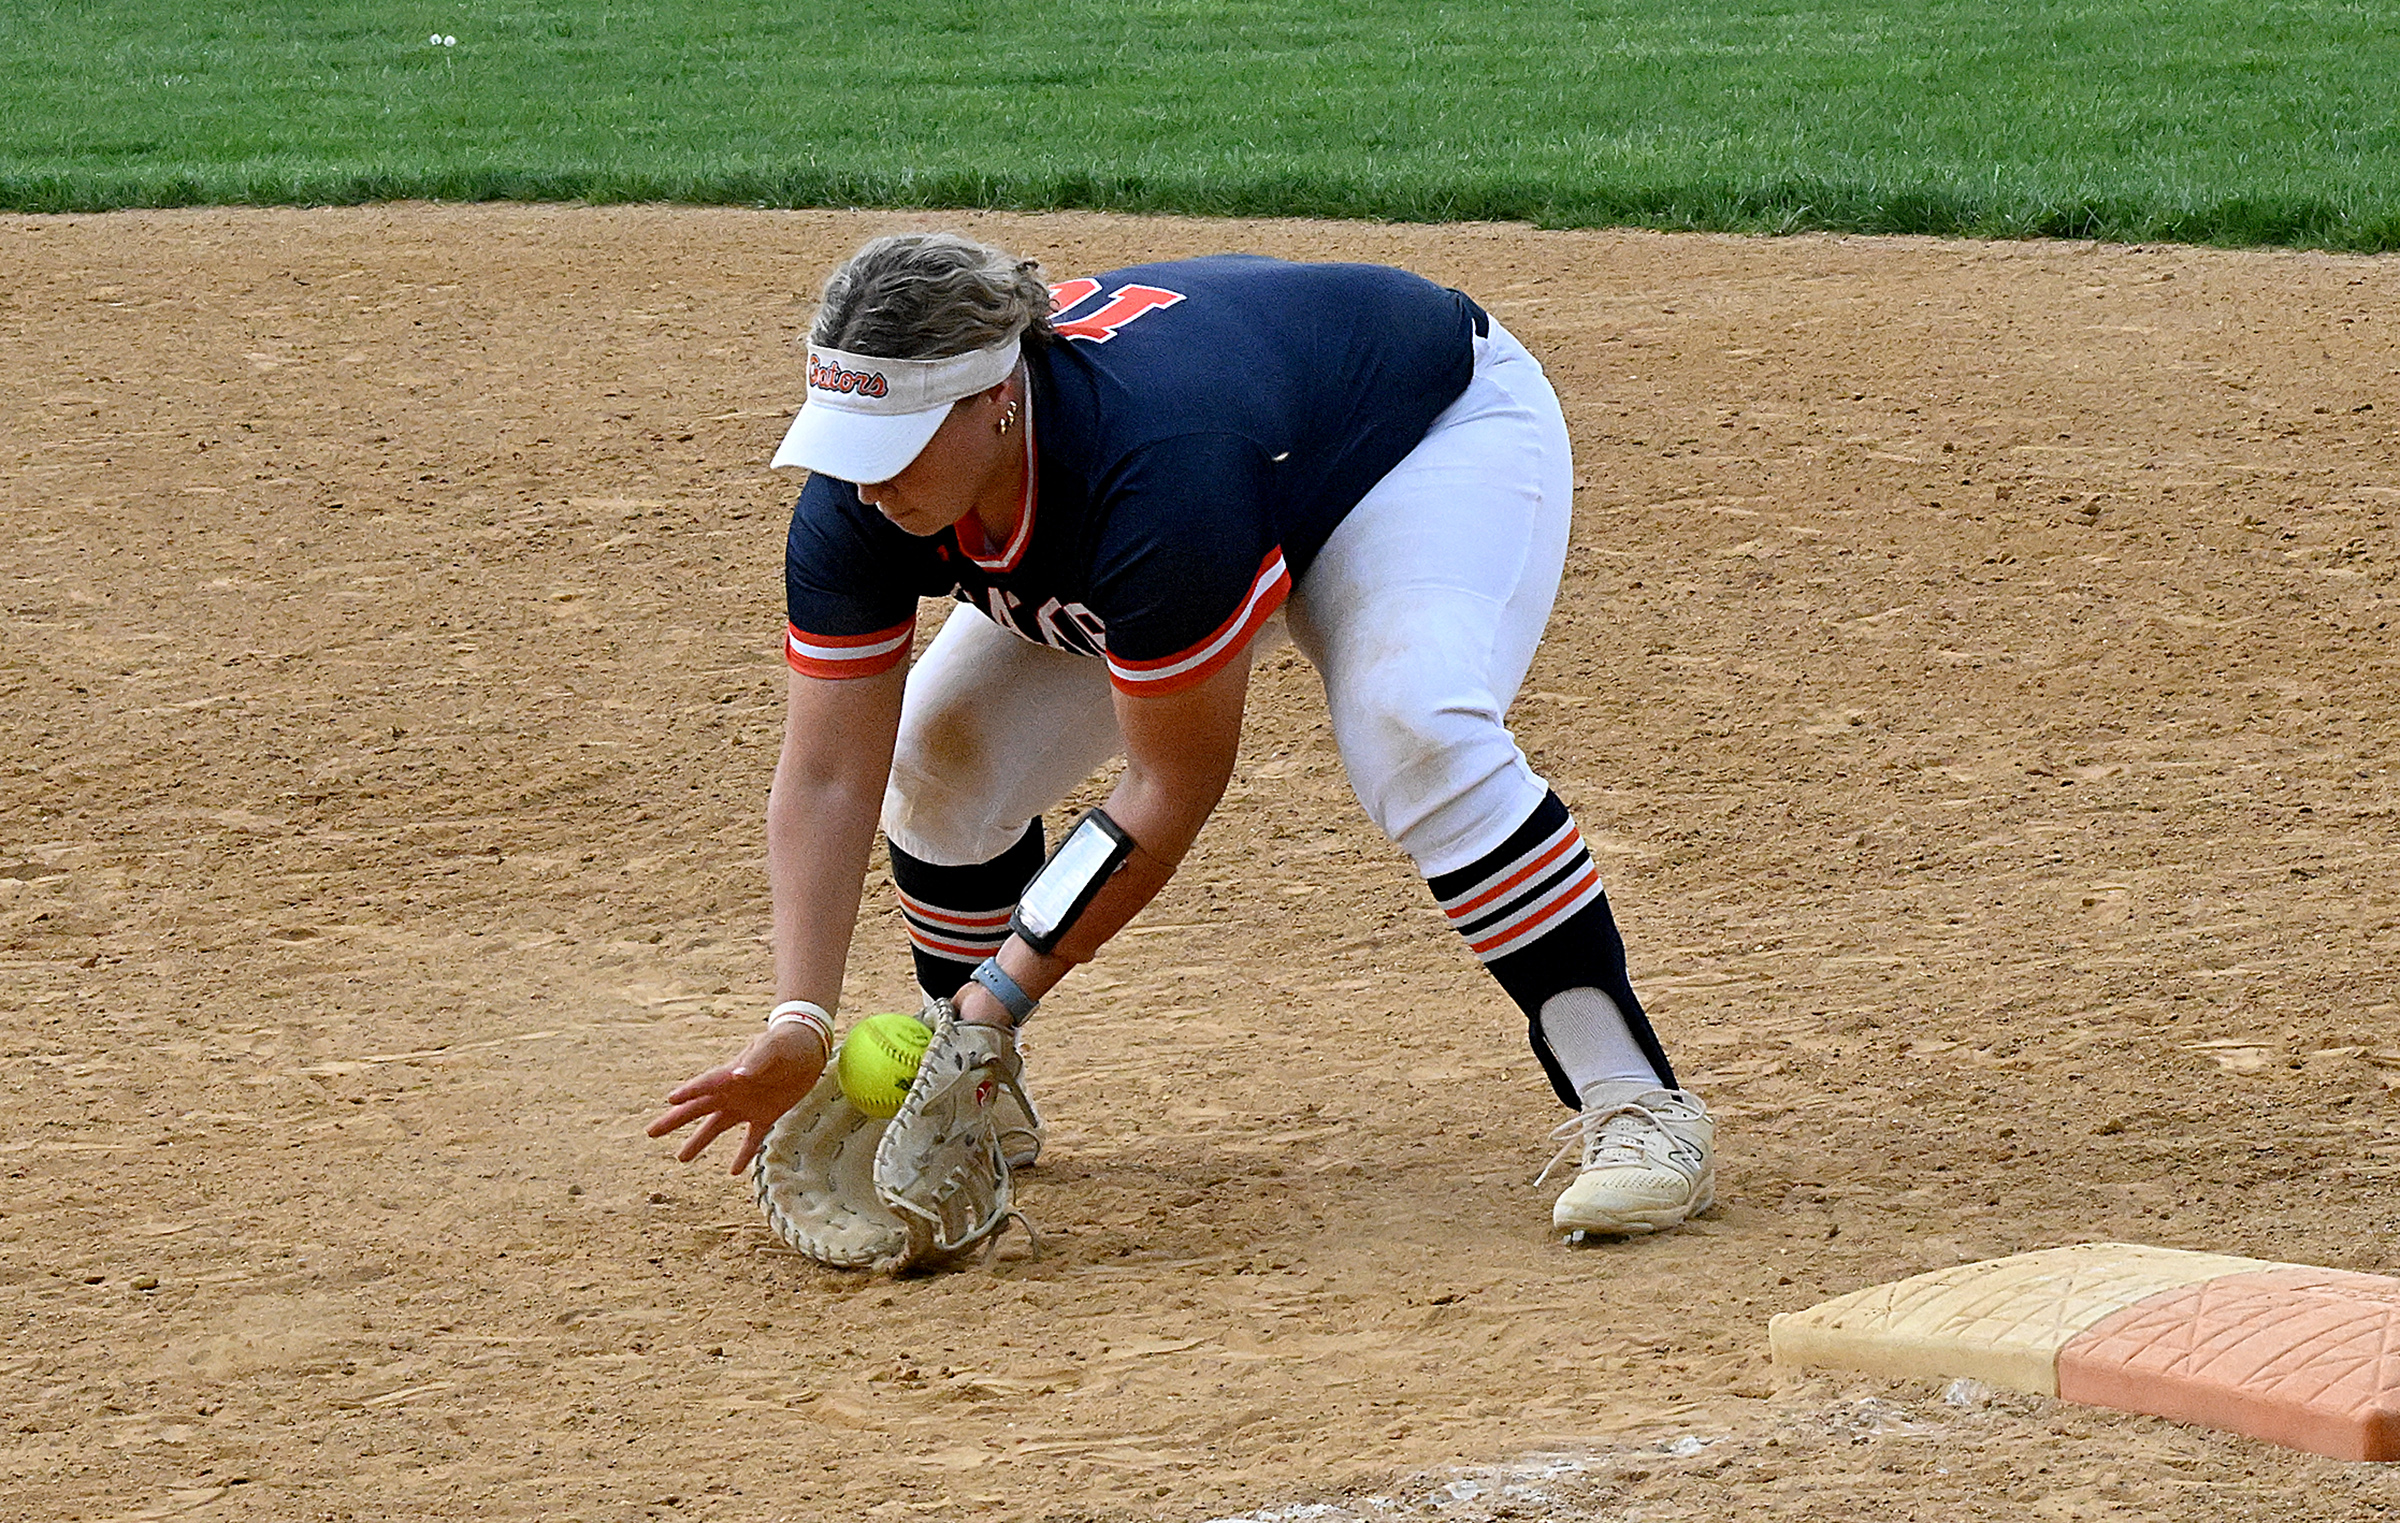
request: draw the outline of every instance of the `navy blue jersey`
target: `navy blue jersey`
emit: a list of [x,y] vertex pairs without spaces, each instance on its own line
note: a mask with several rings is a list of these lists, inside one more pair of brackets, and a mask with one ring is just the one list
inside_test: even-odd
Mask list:
[[1116,686],[1131,693],[1164,693],[1202,680],[1232,658],[1282,603],[1346,513],[1420,441],[1431,421],[1464,391],[1472,371],[1472,337],[1487,321],[1469,298],[1403,271],[1368,265],[1305,265],[1240,254],[1134,267],[1054,287],[1058,343],[1029,352],[1033,492],[1010,545],[989,546],[972,514],[934,537],[911,536],[860,500],[852,484],[815,475],[800,494],[787,543],[787,659],[798,672],[823,677],[873,676],[907,657],[919,596],[954,596],[1031,641],[1105,657]]

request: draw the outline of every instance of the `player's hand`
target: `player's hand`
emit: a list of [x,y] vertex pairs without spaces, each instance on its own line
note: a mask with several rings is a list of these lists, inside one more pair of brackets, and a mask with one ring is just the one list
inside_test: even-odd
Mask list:
[[646,1131],[651,1138],[663,1137],[702,1117],[706,1119],[676,1155],[682,1163],[694,1161],[718,1136],[739,1125],[748,1129],[728,1168],[737,1175],[749,1166],[775,1121],[808,1094],[822,1072],[829,1055],[806,1022],[791,1022],[758,1035],[728,1064],[708,1070],[685,1082],[666,1097],[670,1108],[653,1120]]

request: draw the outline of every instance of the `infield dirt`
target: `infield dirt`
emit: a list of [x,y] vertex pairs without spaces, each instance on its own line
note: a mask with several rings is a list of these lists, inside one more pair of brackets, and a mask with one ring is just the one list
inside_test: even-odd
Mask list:
[[[9,1123],[0,1144],[0,1517],[1193,1519],[1317,1503],[1283,1517],[2366,1520],[2400,1513],[2400,1474],[2057,1403],[1775,1370],[1768,1315],[1928,1267],[2079,1240],[2119,1239],[2388,1273],[2400,1268],[2400,894],[2394,890],[2400,262],[2291,253],[1181,221],[631,209],[386,207],[0,219],[0,432],[8,629],[0,673],[0,959]],[[793,484],[763,469],[795,398],[807,295],[863,237],[900,225],[958,225],[1040,257],[1056,276],[1224,247],[1403,264],[1477,295],[1549,364],[1578,446],[1577,534],[1551,634],[1513,717],[1528,752],[1581,814],[1668,1045],[1722,1118],[1719,1208],[1673,1236],[1571,1251],[1547,1230],[1550,1103],[1514,1015],[1347,794],[1308,669],[1288,649],[1262,665],[1238,778],[1187,869],[1136,928],[1046,1004],[1029,1063],[1054,1136],[1021,1193],[1044,1251],[908,1283],[822,1270],[773,1246],[739,1182],[640,1135],[664,1091],[754,1029],[768,993],[759,821],[781,715],[779,552]],[[913,1005],[897,910],[873,880],[847,1008]]]

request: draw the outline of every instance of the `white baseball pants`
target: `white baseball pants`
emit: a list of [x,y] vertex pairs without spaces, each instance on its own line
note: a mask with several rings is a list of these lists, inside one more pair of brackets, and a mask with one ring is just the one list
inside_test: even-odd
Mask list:
[[[1563,567],[1573,493],[1568,437],[1558,402],[1537,361],[1497,323],[1476,341],[1472,382],[1415,447],[1345,518],[1297,586],[1285,613],[1291,638],[1321,675],[1338,752],[1365,811],[1428,877],[1462,868],[1500,846],[1547,794],[1504,723],[1547,621]],[[1123,749],[1103,661],[1034,644],[977,615],[955,609],[908,676],[900,735],[882,820],[889,839],[918,860],[949,867],[987,862],[1017,843],[1030,823]]]

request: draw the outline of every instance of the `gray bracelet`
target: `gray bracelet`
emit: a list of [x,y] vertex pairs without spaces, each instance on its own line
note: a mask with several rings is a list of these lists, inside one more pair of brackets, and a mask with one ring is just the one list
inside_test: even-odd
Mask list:
[[988,957],[972,971],[971,980],[989,992],[1005,1010],[1013,1025],[1021,1025],[1038,1007],[1039,1001],[1028,994],[999,964],[995,956]]

